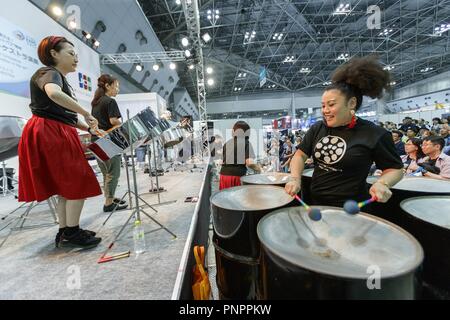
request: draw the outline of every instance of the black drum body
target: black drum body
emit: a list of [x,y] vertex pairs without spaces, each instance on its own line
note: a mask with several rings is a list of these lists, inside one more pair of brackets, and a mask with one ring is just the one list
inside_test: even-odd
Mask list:
[[[450,196],[450,182],[420,177],[406,177],[398,183],[398,184],[391,188],[392,196],[387,203],[382,203],[376,202],[371,204],[371,213],[381,218],[389,221],[409,231],[406,219],[406,214],[401,207],[400,204],[404,200],[416,197],[433,196]],[[370,177],[366,180],[370,187],[378,179],[375,177]]]
[[399,276],[393,278],[381,279],[379,288],[368,289],[368,279],[348,279],[331,276],[314,272],[290,263],[274,254],[270,250],[263,246],[261,266],[263,294],[262,298],[266,300],[380,300],[415,300],[420,294],[420,274],[418,270]]
[[[293,203],[292,198],[285,193],[283,188],[270,186],[249,185],[225,189],[212,197],[211,202],[214,230],[213,242],[215,247],[217,273],[216,278],[221,299],[246,300],[256,300],[260,294],[260,244],[256,231],[257,226],[261,218],[275,209],[282,208]],[[251,206],[251,198],[257,195],[262,198],[268,197],[269,201],[262,203],[255,198],[255,208]],[[234,203],[234,207],[230,208],[226,203],[227,199]],[[260,207],[256,207],[258,201]]]
[[[450,299],[450,250],[449,246],[450,242],[450,196],[444,197],[419,197],[406,200],[401,203],[402,209],[406,212],[405,221],[406,228],[421,244],[424,250],[425,254],[423,269],[423,275],[425,298],[436,299]],[[436,217],[441,221],[436,221]]]

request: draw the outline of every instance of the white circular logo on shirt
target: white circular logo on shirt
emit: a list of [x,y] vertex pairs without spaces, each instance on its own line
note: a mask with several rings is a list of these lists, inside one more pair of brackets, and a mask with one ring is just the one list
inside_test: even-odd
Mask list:
[[335,136],[328,136],[323,138],[316,144],[314,152],[314,157],[319,161],[325,164],[329,165],[334,164],[342,160],[346,150],[346,142],[342,138]]

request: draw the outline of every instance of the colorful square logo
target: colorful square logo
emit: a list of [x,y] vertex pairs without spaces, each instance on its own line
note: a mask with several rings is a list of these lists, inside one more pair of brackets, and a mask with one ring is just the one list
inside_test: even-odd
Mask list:
[[80,88],[90,92],[92,92],[92,85],[91,78],[85,74],[79,73],[79,84]]

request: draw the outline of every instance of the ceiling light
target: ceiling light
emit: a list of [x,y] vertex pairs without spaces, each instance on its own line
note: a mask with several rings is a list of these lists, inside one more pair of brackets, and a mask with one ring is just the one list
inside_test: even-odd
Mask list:
[[212,74],[213,72],[213,68],[211,67],[207,67],[206,70],[207,74]]
[[175,70],[176,68],[176,64],[172,62],[169,64],[169,68],[172,70]]
[[177,0],[174,2],[178,5],[182,4],[181,3],[181,0]]
[[155,63],[152,67],[152,68],[154,71],[158,71],[160,67],[158,63]]
[[140,72],[143,71],[143,66],[141,64],[137,64],[135,68],[136,70],[136,71]]
[[195,69],[194,68],[194,65],[192,64],[191,64],[187,67],[191,70]]
[[94,41],[94,46],[97,47],[101,46],[100,45],[100,42],[97,40]]
[[189,45],[189,41],[188,38],[184,37],[183,37],[181,41],[182,45],[185,47],[187,47]]
[[383,70],[385,70],[389,71],[395,68],[395,66],[388,65],[384,67],[383,66]]
[[214,80],[213,79],[209,79],[208,78],[207,83],[209,86],[213,86],[214,84]]
[[205,42],[206,43],[210,41],[211,39],[211,35],[210,37],[209,33],[205,33],[202,37]]
[[190,50],[185,50],[185,55],[188,59],[191,55],[191,54]]
[[59,17],[63,15],[63,12],[61,8],[55,5],[54,7],[53,5],[52,11],[54,15]]

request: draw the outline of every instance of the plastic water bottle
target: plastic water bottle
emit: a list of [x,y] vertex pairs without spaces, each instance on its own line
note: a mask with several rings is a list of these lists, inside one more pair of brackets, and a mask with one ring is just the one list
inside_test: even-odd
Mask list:
[[145,241],[145,232],[140,220],[136,220],[133,232],[134,244],[134,250],[137,255],[142,253],[145,252],[146,248]]

